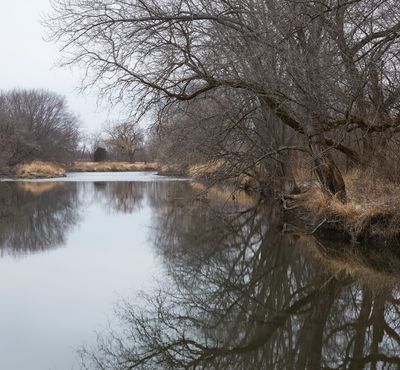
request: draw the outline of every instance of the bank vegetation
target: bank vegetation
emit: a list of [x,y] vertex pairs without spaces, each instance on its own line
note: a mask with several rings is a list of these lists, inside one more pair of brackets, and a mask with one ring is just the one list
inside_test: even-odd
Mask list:
[[33,162],[17,166],[16,173],[16,177],[22,179],[52,178],[66,177],[66,172],[65,167],[59,164],[55,163],[37,161],[33,161]]
[[135,162],[131,163],[127,162],[115,162],[111,161],[99,162],[89,162],[77,161],[72,164],[68,169],[69,171],[74,172],[120,172],[143,171],[158,171],[160,167],[158,163]]

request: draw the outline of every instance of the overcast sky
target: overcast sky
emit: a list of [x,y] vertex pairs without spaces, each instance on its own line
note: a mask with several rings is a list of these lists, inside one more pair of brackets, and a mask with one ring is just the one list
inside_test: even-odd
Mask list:
[[41,16],[50,12],[49,0],[15,0],[11,1],[1,0],[2,6],[2,19],[0,23],[0,90],[15,88],[44,88],[66,96],[71,110],[80,116],[84,129],[90,132],[100,128],[105,120],[113,118],[109,111],[109,107],[97,107],[95,91],[86,92],[84,96],[75,90],[79,85],[79,71],[74,69],[74,72],[56,67],[55,63],[60,56],[57,47],[53,44],[48,43],[43,40],[45,31],[40,23]]

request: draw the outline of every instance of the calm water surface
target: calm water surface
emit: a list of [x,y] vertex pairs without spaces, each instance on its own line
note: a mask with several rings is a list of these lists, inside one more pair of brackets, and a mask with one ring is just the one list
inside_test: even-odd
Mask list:
[[[400,257],[382,245],[364,252],[360,247],[350,248],[339,243],[322,241],[282,222],[279,207],[272,202],[256,205],[243,196],[213,192],[206,201],[198,186],[189,182],[159,177],[151,173],[130,174],[74,174],[62,182],[0,182],[0,369],[15,370],[78,369],[81,362],[89,369],[127,369],[133,367],[148,369],[206,368],[211,369],[397,369],[400,364]],[[96,331],[100,336],[97,345]]]
[[23,370],[66,369],[77,368],[75,350],[81,344],[95,342],[95,331],[101,331],[113,317],[113,306],[120,297],[133,296],[136,291],[152,286],[154,278],[161,274],[160,260],[155,253],[150,237],[154,226],[152,218],[162,202],[174,195],[170,192],[178,184],[148,173],[135,174],[74,174],[67,178],[67,182],[0,182],[0,298],[0,370]]

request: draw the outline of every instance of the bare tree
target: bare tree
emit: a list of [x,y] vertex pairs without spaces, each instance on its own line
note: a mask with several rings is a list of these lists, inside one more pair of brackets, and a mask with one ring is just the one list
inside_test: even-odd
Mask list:
[[106,135],[105,142],[110,146],[116,151],[121,154],[127,156],[129,161],[132,162],[137,151],[139,149],[143,146],[144,136],[143,130],[139,127],[137,123],[124,121],[126,122],[111,124],[106,130]]
[[[364,162],[377,146],[381,147],[397,133],[399,125],[398,114],[400,87],[398,60],[400,18],[396,0],[325,0],[317,2],[309,0],[300,2],[293,0],[228,0],[224,1],[198,0],[161,1],[149,0],[116,1],[106,0],[54,0],[53,5],[54,12],[47,21],[51,39],[60,42],[63,48],[69,53],[65,63],[80,63],[90,71],[84,85],[89,86],[101,80],[103,93],[118,98],[122,97],[138,102],[138,111],[141,115],[151,107],[165,107],[177,102],[190,101],[199,97],[233,91],[240,95],[251,95],[264,119],[263,126],[282,125],[303,137],[303,146],[310,154],[315,172],[327,191],[345,198],[345,185],[337,163],[337,152],[354,162]],[[263,158],[269,157],[269,148],[264,148]]]
[[37,159],[63,162],[71,160],[76,153],[80,137],[78,121],[77,117],[70,112],[64,97],[44,90],[15,90],[0,93],[0,143],[4,149],[1,154],[2,163],[11,166],[27,160]]
[[22,123],[9,116],[5,111],[0,111],[0,145],[2,149],[0,153],[0,164],[3,166],[13,166],[31,157],[37,152],[38,148],[30,139],[28,132]]

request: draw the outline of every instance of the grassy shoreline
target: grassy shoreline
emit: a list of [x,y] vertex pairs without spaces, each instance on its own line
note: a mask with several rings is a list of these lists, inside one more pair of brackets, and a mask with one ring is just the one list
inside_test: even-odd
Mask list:
[[325,193],[317,183],[312,184],[302,194],[283,196],[285,213],[292,214],[291,219],[296,218],[303,220],[303,224],[307,224],[307,229],[312,233],[335,233],[355,244],[373,241],[385,241],[396,242],[400,241],[400,186],[367,172],[355,169],[344,174],[347,192],[347,202],[342,202],[334,196]]
[[47,179],[65,177],[68,172],[127,172],[150,171],[159,171],[160,167],[158,163],[154,163],[136,162],[132,163],[124,162],[76,162],[70,165],[64,165],[52,162],[32,161],[34,162],[19,165],[2,171],[2,176],[10,176],[16,179]]
[[65,177],[66,175],[66,170],[64,166],[56,163],[36,161],[30,163],[17,166],[14,172],[17,179],[47,179]]
[[159,163],[151,162],[148,163],[144,162],[135,162],[131,163],[127,162],[75,162],[67,168],[68,172],[126,172],[149,171],[159,171],[160,167]]

